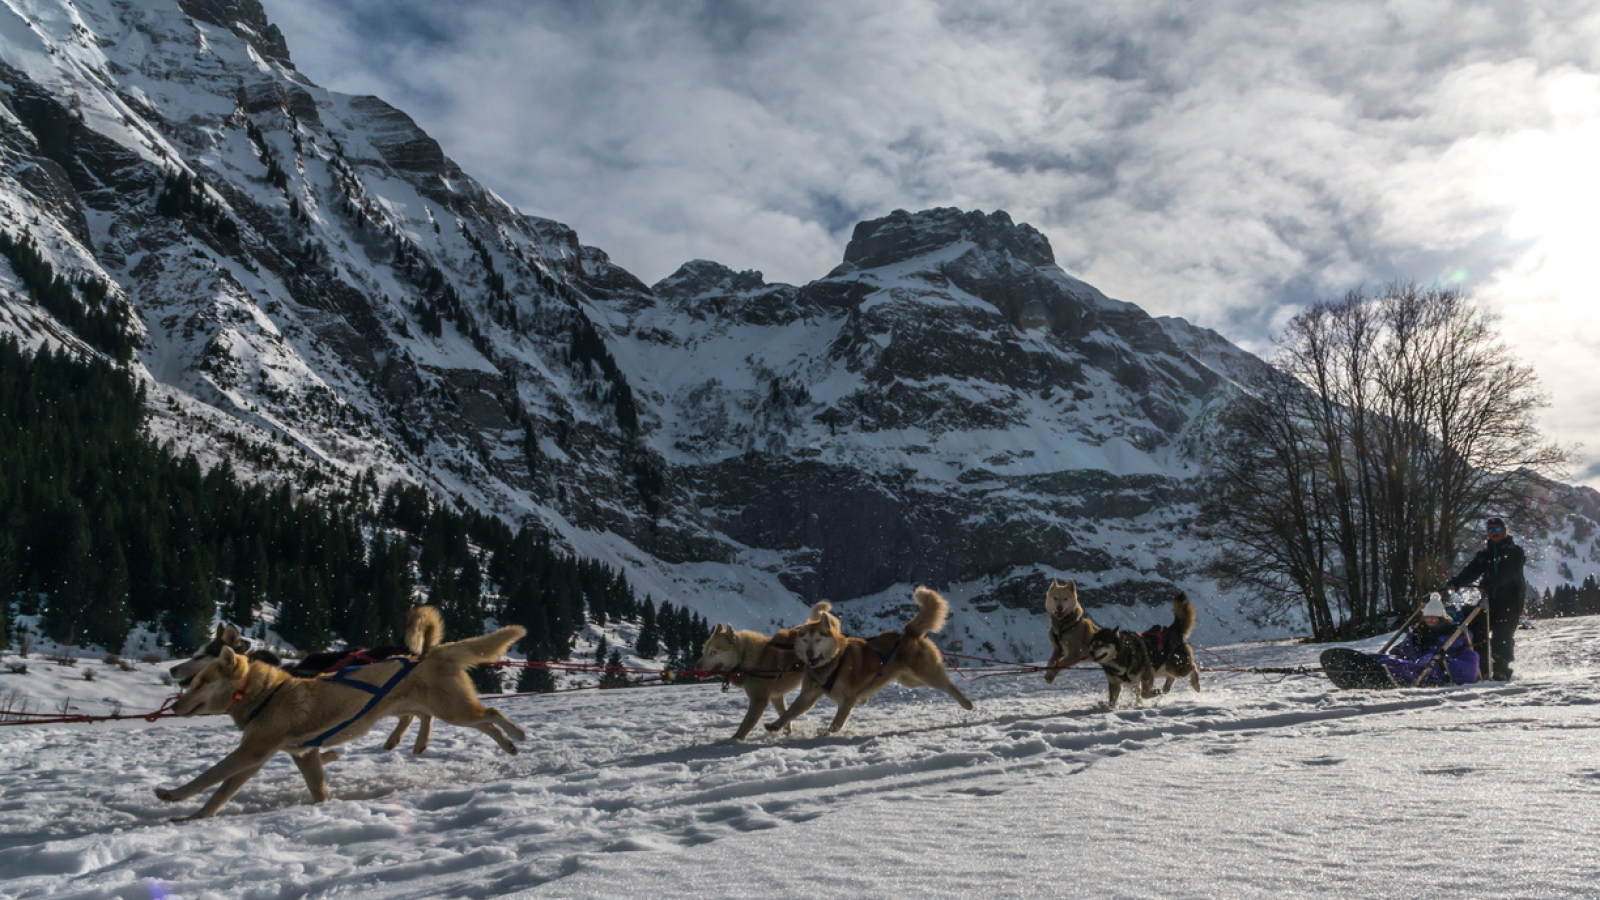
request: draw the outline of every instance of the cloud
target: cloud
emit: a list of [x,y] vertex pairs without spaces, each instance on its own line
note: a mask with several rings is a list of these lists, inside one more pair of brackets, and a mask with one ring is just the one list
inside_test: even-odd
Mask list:
[[626,4],[470,0],[448,5],[399,0],[267,0],[301,70],[331,89],[379,94],[412,114],[471,173],[524,210],[562,221],[649,283],[696,257],[764,271],[771,280],[808,282],[837,265],[854,223],[895,210],[947,205],[1008,212],[1046,233],[1067,271],[1157,314],[1181,315],[1257,350],[1300,304],[1397,279],[1457,282],[1506,315],[1506,333],[1555,394],[1551,429],[1567,441],[1600,431],[1584,368],[1593,350],[1588,241],[1600,192],[1587,173],[1600,121],[1600,13],[1587,4],[1390,2],[1026,3],[1009,0],[885,0],[881,3],[672,0]]

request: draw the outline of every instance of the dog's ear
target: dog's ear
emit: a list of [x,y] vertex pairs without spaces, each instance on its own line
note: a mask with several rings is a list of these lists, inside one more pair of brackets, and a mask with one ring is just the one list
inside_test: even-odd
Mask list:
[[243,640],[237,629],[231,624],[219,625],[217,637],[221,641],[228,644],[238,643]]
[[230,646],[224,645],[221,649],[218,659],[220,663],[231,666],[237,657],[237,655]]

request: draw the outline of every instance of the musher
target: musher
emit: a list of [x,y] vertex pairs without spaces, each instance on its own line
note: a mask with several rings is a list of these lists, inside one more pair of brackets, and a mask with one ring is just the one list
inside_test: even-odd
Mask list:
[[1480,661],[1480,677],[1503,681],[1511,681],[1515,634],[1523,614],[1526,589],[1524,550],[1512,540],[1501,517],[1491,517],[1486,520],[1486,546],[1447,584],[1452,588],[1477,585],[1488,604],[1488,620],[1480,614],[1471,627],[1476,647],[1481,651],[1487,646],[1489,658]]

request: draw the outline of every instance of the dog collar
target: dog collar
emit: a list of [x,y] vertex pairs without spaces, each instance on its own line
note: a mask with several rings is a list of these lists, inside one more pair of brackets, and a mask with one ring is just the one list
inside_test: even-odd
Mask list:
[[234,706],[243,700],[249,688],[251,673],[247,662],[247,669],[245,679],[239,688],[233,693],[228,706],[228,710],[232,710]]
[[279,682],[245,719],[243,724],[247,725],[260,715],[270,703],[277,693],[284,685],[288,683],[288,679]]

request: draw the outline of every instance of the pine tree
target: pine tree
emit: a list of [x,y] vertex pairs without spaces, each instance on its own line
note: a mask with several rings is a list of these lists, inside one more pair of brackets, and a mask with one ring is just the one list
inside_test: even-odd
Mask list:
[[103,647],[109,652],[121,653],[132,624],[129,600],[129,577],[126,559],[114,530],[115,520],[108,517],[101,517],[91,529],[97,563],[90,582],[93,590],[92,613],[87,620],[85,633],[88,640]]
[[503,683],[501,679],[502,667],[482,665],[477,665],[469,669],[469,676],[475,688],[480,695],[492,695],[501,693],[503,689]]
[[1597,583],[1595,574],[1588,574],[1577,591],[1576,601],[1574,605],[1574,615],[1593,615],[1600,614],[1600,584]]
[[86,574],[93,571],[92,541],[87,516],[75,499],[65,498],[46,516],[39,519],[42,529],[35,537],[43,543],[45,550],[40,560],[45,589],[48,597],[40,622],[43,635],[62,643],[75,643],[85,636],[87,624],[92,614],[92,593]]
[[517,693],[548,693],[557,690],[552,674],[546,669],[529,667],[522,670],[517,683]]
[[269,566],[264,535],[258,531],[240,538],[234,555],[233,576],[233,588],[227,611],[227,619],[240,628],[245,628],[254,622],[256,606],[267,596],[265,589],[265,576]]
[[[0,649],[9,646],[11,631],[11,619],[14,601],[19,587],[17,582],[19,571],[17,560],[19,546],[15,531],[5,525],[3,519],[0,519]],[[0,501],[0,510],[4,510],[4,504]]]
[[626,687],[629,683],[627,675],[623,668],[620,651],[612,651],[607,661],[599,685],[602,688]]
[[317,573],[294,567],[286,573],[281,590],[283,600],[279,611],[278,632],[291,644],[305,653],[329,646],[331,641],[330,615]]
[[641,615],[642,622],[635,648],[636,655],[646,659],[653,659],[659,654],[661,649],[658,628],[656,608],[652,599],[647,596],[644,602]]
[[380,535],[374,539],[371,562],[372,574],[371,581],[372,605],[377,621],[390,624],[389,629],[398,628],[411,604],[414,585],[412,581],[410,555],[405,545],[401,541],[387,542]]
[[174,648],[177,652],[186,654],[205,643],[209,636],[212,624],[217,612],[217,601],[206,570],[201,563],[199,549],[191,544],[179,551],[173,582],[169,588],[165,627]]

